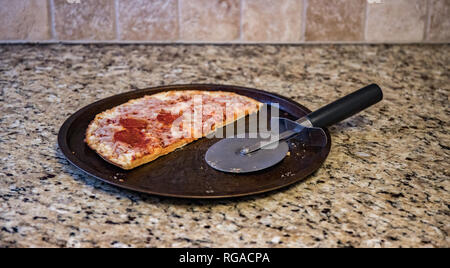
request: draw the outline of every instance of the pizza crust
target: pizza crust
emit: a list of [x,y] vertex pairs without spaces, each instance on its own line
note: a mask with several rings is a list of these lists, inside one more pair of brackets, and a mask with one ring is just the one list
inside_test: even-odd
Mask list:
[[[97,115],[94,120],[90,123],[86,131],[86,137],[85,141],[89,147],[97,152],[104,160],[125,170],[129,170],[152,161],[160,157],[176,150],[198,139],[213,133],[218,129],[224,126],[232,123],[250,114],[257,112],[263,105],[263,104],[253,99],[232,92],[216,91],[209,91],[187,90],[185,91],[173,91],[163,92],[131,100],[126,103],[105,111]],[[212,129],[207,133],[198,138],[183,138],[163,148],[159,147],[155,148],[151,153],[139,157],[135,157],[131,154],[124,154],[116,156],[112,153],[114,150],[97,139],[94,134],[95,130],[99,128],[99,120],[106,118],[113,118],[119,116],[117,113],[117,107],[125,105],[132,105],[137,103],[144,98],[157,98],[163,100],[168,100],[173,94],[180,94],[193,95],[215,95],[220,94],[228,96],[237,96],[243,98],[251,104],[252,109],[247,109],[234,114],[233,118],[229,118],[224,122],[216,122]]]

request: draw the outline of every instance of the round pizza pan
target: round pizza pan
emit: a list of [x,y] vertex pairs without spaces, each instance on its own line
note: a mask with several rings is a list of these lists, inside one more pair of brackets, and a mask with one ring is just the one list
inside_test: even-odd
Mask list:
[[292,119],[298,119],[311,111],[291,99],[276,94],[256,89],[227,85],[191,84],[164,86],[137,90],[106,98],[91,104],[79,110],[66,120],[59,131],[58,140],[59,147],[69,162],[88,174],[113,185],[127,189],[155,195],[185,198],[225,198],[251,195],[270,191],[284,187],[300,181],[318,169],[326,159],[331,147],[329,131],[325,129],[328,142],[325,147],[307,147],[295,138],[289,141],[290,153],[282,162],[265,170],[246,174],[235,174],[220,172],[210,167],[205,161],[204,156],[209,147],[220,139],[203,138],[169,154],[161,157],[149,163],[128,171],[124,170],[109,163],[104,160],[86,145],[84,141],[86,128],[97,114],[133,99],[169,90],[189,90],[226,91],[233,92],[253,98],[264,103],[278,103],[280,111],[280,116]]

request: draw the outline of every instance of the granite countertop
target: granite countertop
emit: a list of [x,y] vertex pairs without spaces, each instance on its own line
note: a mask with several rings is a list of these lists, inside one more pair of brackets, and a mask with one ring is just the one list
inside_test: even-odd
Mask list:
[[[450,217],[449,171],[450,145],[450,45],[403,45],[385,46],[341,45],[282,46],[108,45],[0,45],[0,247],[298,247],[449,247]],[[314,109],[372,82],[378,83],[384,89],[384,100],[376,106],[330,128],[333,141],[329,157],[319,170],[303,181],[285,189],[255,196],[224,200],[188,200],[153,196],[120,189],[84,174],[65,160],[57,145],[57,131],[66,118],[85,105],[105,97],[139,88],[169,84],[196,83],[220,83],[254,87],[282,94]]]

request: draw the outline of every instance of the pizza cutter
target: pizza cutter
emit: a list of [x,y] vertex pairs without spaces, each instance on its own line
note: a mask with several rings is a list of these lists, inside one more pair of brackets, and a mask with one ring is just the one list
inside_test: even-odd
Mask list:
[[310,146],[325,146],[328,142],[323,128],[327,127],[345,119],[357,113],[382,100],[383,94],[380,87],[375,84],[371,84],[317,110],[295,121],[284,118],[271,118],[270,131],[254,133],[248,133],[223,139],[210,147],[206,153],[205,158],[206,162],[213,168],[222,172],[235,173],[246,173],[259,171],[273,166],[279,163],[285,158],[289,151],[289,147],[287,140],[294,138],[298,139],[304,144]]

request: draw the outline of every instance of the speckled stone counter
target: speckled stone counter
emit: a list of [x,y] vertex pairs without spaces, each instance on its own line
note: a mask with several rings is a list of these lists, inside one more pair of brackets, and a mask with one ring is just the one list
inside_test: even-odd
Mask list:
[[[394,46],[231,46],[49,45],[45,45],[0,46],[0,247],[401,247],[449,247],[450,217],[450,101],[450,45]],[[59,128],[66,118],[85,105],[105,97],[139,88],[169,84],[194,83],[221,83],[260,88],[290,97],[311,109],[315,109],[371,82],[377,82],[384,90],[384,100],[376,106],[330,128],[333,141],[330,155],[322,167],[310,177],[288,188],[260,195],[236,199],[203,201],[166,198],[142,194],[113,187],[85,174],[67,162],[58,148],[56,139]]]

